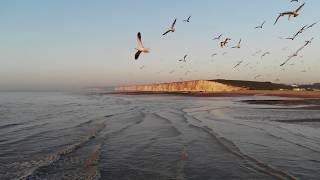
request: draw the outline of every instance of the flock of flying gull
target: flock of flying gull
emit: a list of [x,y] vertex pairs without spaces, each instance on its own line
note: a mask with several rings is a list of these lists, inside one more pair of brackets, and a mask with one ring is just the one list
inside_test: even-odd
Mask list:
[[[305,2],[296,9],[291,11],[280,12],[274,23],[275,26],[279,21],[281,17],[283,17],[287,16],[289,21],[291,17],[296,17],[300,15],[300,11],[302,10],[305,5]],[[137,34],[137,48],[134,48],[138,51],[135,54],[135,60],[137,60],[141,54],[142,53],[149,53],[150,49],[149,48],[145,48],[142,42],[141,34],[139,31]],[[305,44],[297,50],[291,55],[289,55],[287,59],[282,63],[281,62],[280,66],[284,66],[285,65],[293,58],[298,56],[301,51],[311,43],[314,38],[310,38],[312,39],[305,41]],[[310,28],[314,27],[318,22],[315,22],[310,25],[305,25],[298,30],[292,37],[282,38],[281,39],[295,40],[295,38]],[[220,41],[218,45],[222,48],[226,48],[228,44],[232,39],[228,37],[223,38],[223,34],[219,34],[219,35],[213,38],[212,40],[216,40]],[[175,26],[176,26],[177,19],[174,19],[172,25],[161,35],[165,36],[169,33],[174,33],[176,30]],[[260,50],[256,52],[251,56],[256,56],[257,54],[262,53],[261,56],[260,57],[261,59],[266,56],[271,54],[269,51],[263,52]],[[241,38],[236,45],[231,47],[233,49],[240,49],[242,40]],[[263,29],[265,24],[266,24],[266,21],[264,21],[258,26],[254,27],[254,29]],[[187,58],[188,56],[186,53],[183,58],[178,60],[180,62],[187,62]],[[234,66],[233,67],[234,69],[241,65],[244,61],[245,60],[241,60]],[[190,22],[191,16],[189,16],[182,22],[188,23]],[[262,75],[257,74],[254,78],[255,79],[256,79]],[[290,0],[290,2],[299,2],[299,0]],[[213,57],[219,54],[215,53],[210,56]],[[171,74],[175,71],[173,70],[169,72]],[[221,54],[224,55],[228,52],[225,52]],[[191,71],[187,71],[185,74],[189,73]],[[143,65],[140,69],[144,69]],[[248,62],[247,65],[249,64]]]

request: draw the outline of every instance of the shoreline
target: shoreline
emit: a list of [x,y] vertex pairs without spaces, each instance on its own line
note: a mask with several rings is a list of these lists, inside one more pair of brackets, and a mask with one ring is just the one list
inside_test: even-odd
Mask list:
[[230,97],[251,96],[276,96],[280,97],[297,98],[319,98],[320,100],[320,91],[298,91],[286,90],[282,91],[276,90],[239,90],[241,91],[219,92],[180,92],[150,91],[117,91],[105,93],[100,93],[105,95],[109,94],[130,95],[178,95],[182,96],[201,97]]
[[140,91],[128,91],[124,92],[118,91],[107,93],[101,93],[104,95],[129,95],[127,96],[136,95],[164,95],[173,96],[196,97],[234,97],[257,96],[264,96],[285,97],[291,99],[269,100],[242,100],[241,102],[248,104],[263,105],[272,105],[283,106],[280,108],[285,108],[294,110],[295,109],[316,110],[320,110],[320,91],[293,91],[287,90],[283,91],[275,90],[240,90],[242,91],[220,92],[162,92]]

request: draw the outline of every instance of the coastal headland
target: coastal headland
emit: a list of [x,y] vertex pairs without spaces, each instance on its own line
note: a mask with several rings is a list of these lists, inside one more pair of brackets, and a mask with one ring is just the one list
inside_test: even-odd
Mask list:
[[113,93],[120,94],[134,95],[153,94],[183,95],[187,96],[210,97],[249,96],[274,96],[289,97],[312,98],[320,98],[320,91],[317,89],[308,89],[296,86],[266,82],[251,81],[233,80],[215,79],[217,80],[197,80],[177,82],[163,83],[140,85],[124,86],[120,86],[115,88]]

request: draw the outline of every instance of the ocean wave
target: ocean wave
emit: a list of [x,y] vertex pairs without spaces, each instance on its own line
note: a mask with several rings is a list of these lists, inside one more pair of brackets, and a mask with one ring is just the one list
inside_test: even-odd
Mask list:
[[16,126],[23,125],[19,123],[10,123],[12,124],[0,125],[0,129],[3,129]]
[[[218,119],[223,119],[224,122],[227,122],[233,124],[250,128],[258,130],[261,132],[263,132],[270,137],[274,138],[276,140],[283,140],[283,141],[312,151],[318,153],[320,152],[317,148],[309,147],[311,146],[306,145],[304,141],[296,141],[288,139],[286,136],[282,136],[279,134],[275,134],[275,132],[271,131],[269,131],[273,129],[276,128],[274,127],[284,129],[280,126],[275,126],[275,124],[272,124],[272,129],[268,130],[264,127],[262,126],[270,126],[270,122],[268,121],[258,121],[260,122],[254,121],[247,122],[245,121],[235,121],[238,119],[233,116],[230,116],[230,113],[226,113],[218,112],[214,114],[209,114],[217,116],[218,114]],[[297,136],[298,137],[303,137],[303,136],[291,132],[286,129],[285,129],[287,133],[289,133],[296,136],[288,136],[289,137],[293,137]],[[212,119],[211,117],[206,117],[211,120],[216,121],[216,119]],[[310,140],[315,141],[314,139],[310,139]],[[280,132],[282,131],[277,131]],[[310,138],[305,138],[308,139]]]
[[[38,163],[38,166],[32,169],[31,171],[24,175],[18,178],[21,179],[26,179],[24,180],[34,179],[35,176],[36,178],[36,172],[42,168],[46,167],[51,166],[60,159],[64,156],[70,154],[84,146],[91,141],[96,138],[100,131],[105,128],[105,124],[98,124],[98,128],[92,131],[84,138],[79,142],[69,146],[64,149],[48,155],[44,158],[42,162]],[[87,165],[91,164],[95,160],[97,160],[97,155],[93,155],[92,158],[87,161],[86,164]]]
[[274,121],[285,123],[297,123],[312,122],[320,122],[320,119],[318,118],[314,118],[312,119],[297,119],[283,120],[276,120]]
[[198,128],[208,133],[209,134],[221,145],[229,152],[235,155],[248,163],[247,165],[256,170],[257,171],[261,172],[274,177],[276,178],[285,179],[296,179],[295,177],[286,172],[279,169],[259,160],[244,153],[230,140],[222,136],[221,136],[215,132],[210,128],[206,126],[204,126],[200,127],[195,125],[190,125],[196,128]]

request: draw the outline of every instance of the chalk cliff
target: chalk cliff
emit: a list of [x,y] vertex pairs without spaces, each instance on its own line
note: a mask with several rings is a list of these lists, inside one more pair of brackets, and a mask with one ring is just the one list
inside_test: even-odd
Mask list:
[[127,86],[117,87],[116,86],[115,91],[123,91],[123,92],[127,91],[158,92],[169,92],[196,91],[200,91],[215,92],[224,91],[228,92],[233,91],[243,90],[247,89],[247,88],[228,85],[221,83],[213,81],[203,80],[194,80],[192,81],[175,82],[169,83],[165,83],[153,84],[145,85]]

